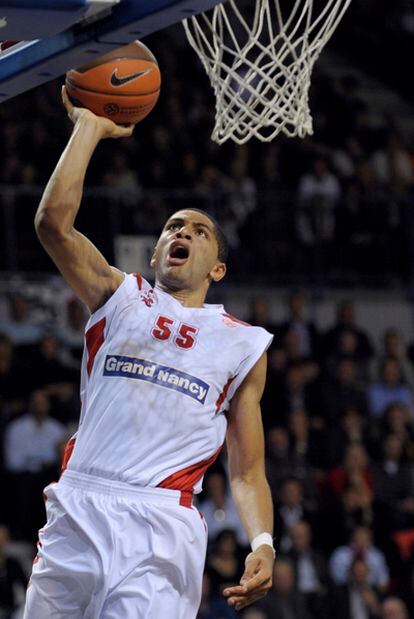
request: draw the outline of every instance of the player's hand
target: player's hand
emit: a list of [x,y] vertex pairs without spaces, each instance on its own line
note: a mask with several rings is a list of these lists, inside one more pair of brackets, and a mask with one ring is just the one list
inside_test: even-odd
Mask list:
[[96,125],[99,130],[101,139],[108,138],[115,138],[128,137],[132,135],[135,125],[132,124],[125,126],[118,125],[109,119],[95,115],[94,113],[87,109],[74,106],[70,100],[65,86],[62,86],[62,100],[71,121],[75,124],[82,120],[88,120]]
[[274,561],[272,549],[267,545],[262,545],[255,551],[250,553],[247,557],[245,563],[245,570],[243,575],[240,580],[240,586],[226,588],[223,593],[228,599],[228,604],[235,606],[236,610],[240,610],[252,603],[265,596],[268,592],[272,585],[272,578]]

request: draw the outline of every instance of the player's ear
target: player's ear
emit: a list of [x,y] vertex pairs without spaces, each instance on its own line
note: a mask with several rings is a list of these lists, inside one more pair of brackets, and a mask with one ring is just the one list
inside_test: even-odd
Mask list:
[[212,269],[209,274],[212,281],[217,282],[218,282],[222,279],[223,279],[226,273],[226,264],[223,262],[217,262]]
[[155,246],[153,252],[150,263],[150,266],[153,268],[155,266],[156,254],[157,246]]

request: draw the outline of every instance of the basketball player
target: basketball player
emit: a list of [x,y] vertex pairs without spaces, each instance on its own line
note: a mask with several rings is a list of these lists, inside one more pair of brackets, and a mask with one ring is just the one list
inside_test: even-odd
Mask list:
[[154,288],[139,275],[125,274],[110,266],[92,243],[73,227],[79,207],[86,169],[100,139],[130,136],[133,127],[121,127],[84,109],[72,107],[63,88],[63,100],[75,130],[47,186],[36,215],[36,229],[41,242],[79,298],[90,308],[91,316],[86,330],[81,382],[82,411],[78,431],[68,444],[61,479],[46,488],[47,525],[40,531],[39,546],[27,595],[25,619],[193,619],[198,611],[207,538],[204,520],[192,504],[193,493],[199,491],[205,470],[216,459],[226,436],[233,497],[252,547],[239,585],[226,589],[229,604],[241,609],[266,594],[271,586],[274,552],[272,542],[272,502],[264,472],[263,435],[259,405],[265,382],[267,348],[272,338],[264,329],[247,325],[227,314],[222,306],[203,304],[210,285],[225,276],[225,240],[216,222],[204,212],[184,208],[169,218],[159,238],[151,261],[156,274]]

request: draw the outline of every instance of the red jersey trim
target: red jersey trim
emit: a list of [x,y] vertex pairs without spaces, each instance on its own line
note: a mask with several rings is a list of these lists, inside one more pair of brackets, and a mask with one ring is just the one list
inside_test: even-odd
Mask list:
[[73,451],[75,445],[76,439],[72,438],[66,443],[62,460],[61,471],[62,472],[66,470],[68,463]]
[[133,273],[133,275],[136,279],[138,288],[141,292],[142,289],[143,281],[141,275],[137,273]]
[[228,313],[223,313],[222,315],[227,318],[231,320],[236,323],[246,326],[251,327],[252,325],[239,319]]
[[216,403],[216,413],[217,415],[220,411],[221,407],[227,396],[228,391],[233,381],[235,380],[236,376],[235,376],[231,378],[227,381],[227,382],[219,396]]
[[90,375],[92,371],[95,358],[98,352],[104,341],[104,331],[106,323],[106,318],[104,317],[96,323],[87,331],[85,335],[87,351],[88,351],[87,370],[88,375]]
[[222,447],[221,445],[220,447],[210,458],[194,464],[174,473],[158,484],[158,487],[174,490],[178,490],[182,492],[188,492],[192,493],[195,485],[204,475],[209,466],[211,466],[218,457]]

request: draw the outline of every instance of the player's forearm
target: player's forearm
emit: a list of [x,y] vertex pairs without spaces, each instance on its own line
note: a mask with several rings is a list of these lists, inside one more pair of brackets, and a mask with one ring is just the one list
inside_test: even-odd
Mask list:
[[93,153],[102,136],[99,125],[91,118],[85,119],[81,118],[76,124],[70,139],[46,187],[35,218],[35,224],[38,231],[54,231],[64,233],[72,229],[81,201],[85,176],[87,168]]
[[265,474],[242,478],[236,478],[231,481],[231,486],[233,498],[243,526],[250,542],[259,534],[265,532],[270,533],[273,537],[273,508],[272,499],[269,486],[264,475]]

